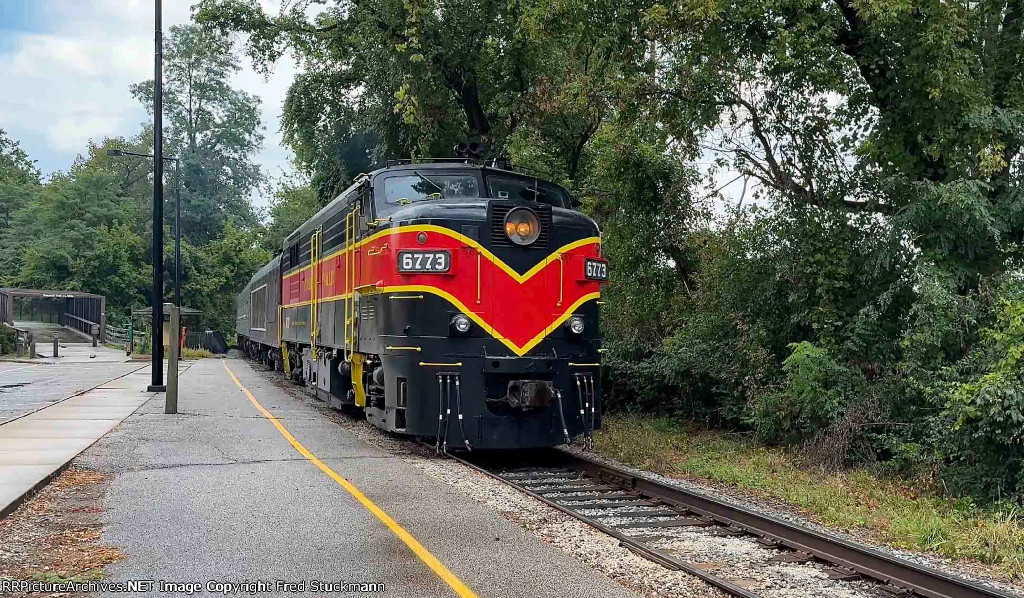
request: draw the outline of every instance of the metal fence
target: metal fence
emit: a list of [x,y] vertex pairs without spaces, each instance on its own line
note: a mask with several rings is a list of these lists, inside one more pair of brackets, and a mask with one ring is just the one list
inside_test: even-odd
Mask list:
[[13,326],[12,299],[8,293],[0,289],[0,325],[5,323]]
[[227,352],[227,346],[222,334],[216,331],[206,330],[208,331],[200,332],[187,331],[185,345],[188,349],[204,349],[216,354],[222,354]]
[[68,313],[63,314],[59,323],[64,326],[75,330],[91,338],[95,334],[101,341],[105,342],[104,338],[105,336],[104,331],[101,330],[99,323]]
[[142,347],[145,343],[146,333],[142,331],[126,329],[107,325],[105,329],[107,343],[126,349],[130,341],[137,347]]

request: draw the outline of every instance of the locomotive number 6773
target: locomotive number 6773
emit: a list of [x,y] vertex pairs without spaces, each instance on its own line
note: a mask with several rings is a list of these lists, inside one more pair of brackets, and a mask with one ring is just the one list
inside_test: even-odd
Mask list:
[[399,272],[448,272],[451,261],[450,252],[444,250],[440,251],[402,251],[398,253]]
[[304,383],[310,391],[333,407],[361,408],[370,422],[393,432],[436,438],[439,448],[494,449],[541,447],[564,443],[601,427],[599,296],[610,275],[596,223],[577,210],[565,189],[500,163],[480,164],[466,159],[425,163],[397,162],[365,175],[285,239],[281,253],[258,271],[237,298],[237,331],[240,348]]

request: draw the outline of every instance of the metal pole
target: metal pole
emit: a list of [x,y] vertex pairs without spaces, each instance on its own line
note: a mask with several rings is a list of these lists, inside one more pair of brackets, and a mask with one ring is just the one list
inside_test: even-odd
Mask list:
[[163,181],[162,82],[162,0],[155,0],[155,55],[154,78],[154,182],[153,209],[153,310],[152,377],[148,392],[163,392],[167,390],[163,380],[163,357],[162,334],[163,306]]
[[173,414],[177,413],[178,385],[178,366],[180,346],[179,338],[180,332],[180,307],[174,306],[170,308],[169,337],[169,360],[168,365],[167,388],[165,399],[165,414]]
[[176,200],[175,223],[175,304],[178,308],[182,307],[181,298],[181,267],[180,244],[181,237],[180,220],[181,201],[180,200],[180,157],[175,159],[175,196]]

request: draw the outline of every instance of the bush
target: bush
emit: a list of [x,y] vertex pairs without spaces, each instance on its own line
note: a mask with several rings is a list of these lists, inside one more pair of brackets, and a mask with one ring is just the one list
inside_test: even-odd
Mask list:
[[[1000,274],[969,276],[908,250],[896,231],[878,220],[851,224],[854,215],[782,208],[770,215],[740,215],[727,227],[688,231],[681,244],[692,252],[653,261],[633,244],[609,240],[606,247],[617,274],[606,290],[606,409],[682,416],[719,427],[751,432],[760,442],[798,447],[815,463],[831,469],[860,464],[933,481],[937,489],[980,499],[1024,502],[1024,290],[1019,267]],[[607,226],[621,235],[639,220]],[[680,277],[677,259],[687,259],[688,278]]]
[[1024,496],[1024,299],[1007,299],[1000,301],[995,323],[981,330],[981,341],[957,368],[959,380],[948,385],[944,415],[952,424],[949,428],[953,449],[949,456],[956,466],[958,481],[964,482],[966,473],[970,484],[994,498],[1004,498],[1008,495]]
[[762,396],[755,400],[748,420],[759,438],[768,442],[784,441],[793,443],[818,433],[842,415],[854,391],[848,370],[836,362],[827,351],[808,342],[791,343],[792,353],[783,363],[783,369],[787,376],[785,385],[780,389]]
[[16,335],[16,331],[13,329],[3,325],[0,325],[0,355],[5,354],[11,354],[15,353]]
[[213,353],[205,349],[194,349],[186,347],[182,353],[181,358],[185,360],[195,360],[213,357]]

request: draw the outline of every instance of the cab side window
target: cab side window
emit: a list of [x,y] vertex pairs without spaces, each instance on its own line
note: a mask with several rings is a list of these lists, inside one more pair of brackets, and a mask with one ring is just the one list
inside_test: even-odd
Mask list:
[[357,191],[357,201],[360,207],[359,214],[359,236],[362,237],[369,229],[368,222],[373,221],[375,217],[373,213],[371,197],[371,189],[368,183],[364,182]]

